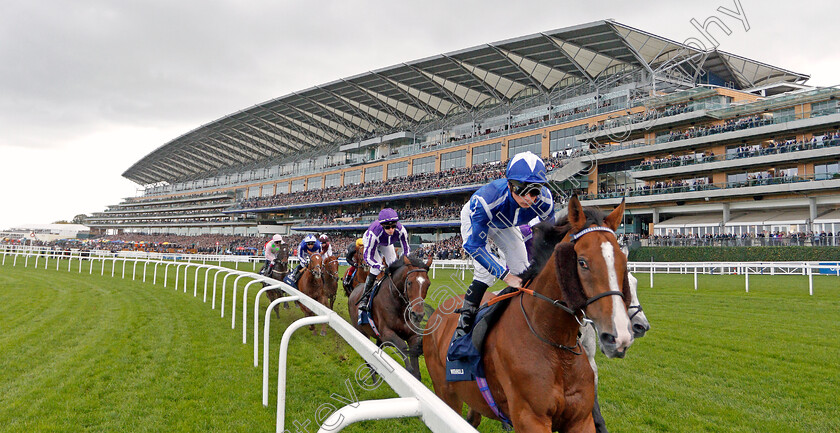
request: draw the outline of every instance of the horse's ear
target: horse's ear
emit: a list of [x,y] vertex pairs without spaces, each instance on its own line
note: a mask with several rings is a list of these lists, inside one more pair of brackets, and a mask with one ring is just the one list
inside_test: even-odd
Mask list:
[[403,262],[406,265],[410,265],[411,263],[408,257],[409,256],[407,256],[403,254],[402,256]]
[[562,292],[563,299],[570,308],[577,310],[584,307],[586,300],[577,270],[577,255],[574,249],[574,244],[570,242],[561,242],[554,249],[557,280]]
[[574,232],[578,232],[584,229],[586,218],[579,200],[578,201],[577,195],[573,195],[569,202],[568,209],[568,220]]
[[625,205],[625,199],[622,199],[620,205],[616,208],[604,219],[605,223],[608,227],[614,231],[618,229],[622,222],[624,213]]
[[432,265],[433,257],[430,255],[427,260],[424,266],[425,266],[426,270],[430,269],[431,263]]

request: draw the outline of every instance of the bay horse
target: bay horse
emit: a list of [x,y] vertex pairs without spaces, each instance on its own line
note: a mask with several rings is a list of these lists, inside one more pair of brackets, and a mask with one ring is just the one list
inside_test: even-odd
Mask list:
[[420,381],[419,357],[422,353],[422,329],[421,322],[425,315],[424,302],[430,283],[428,271],[432,263],[432,256],[425,263],[417,256],[407,257],[403,255],[388,267],[387,276],[383,277],[379,290],[373,298],[370,313],[376,327],[376,331],[368,324],[358,325],[358,303],[364,291],[364,284],[357,285],[348,298],[348,306],[351,323],[366,336],[374,338],[377,346],[388,344],[399,350],[407,370]]
[[[465,402],[469,407],[468,422],[477,427],[483,416],[498,420],[506,413],[515,430],[521,432],[596,432],[592,414],[595,396],[594,374],[578,341],[578,332],[584,321],[591,320],[597,330],[603,352],[609,357],[623,357],[633,341],[627,309],[629,301],[626,258],[620,251],[614,231],[622,222],[625,202],[606,216],[594,209],[583,209],[574,195],[569,202],[568,214],[554,226],[548,222],[541,223],[542,233],[535,235],[534,258],[526,271],[521,276],[528,284],[526,289],[518,292],[485,337],[483,365],[488,388],[498,406],[491,409],[475,381],[446,382],[446,359],[449,345],[459,317],[457,313],[438,308],[429,319],[429,323],[440,323],[435,329],[427,330],[423,343],[423,351],[436,394],[459,414]],[[445,301],[440,305],[461,305],[458,299]],[[488,292],[484,300],[494,297]]]
[[[303,270],[297,285],[299,291],[314,299],[323,305],[328,306],[328,301],[324,286],[324,281],[322,277],[323,270],[322,263],[322,257],[320,253],[314,253],[310,255],[309,263]],[[301,303],[296,302],[306,317],[316,315]],[[320,335],[325,337],[327,324],[325,322],[322,326]],[[318,335],[314,325],[310,325],[309,329],[313,331],[313,335]]]
[[337,293],[338,280],[340,278],[338,274],[339,270],[339,265],[338,258],[334,256],[330,256],[323,260],[323,266],[322,264],[323,271],[322,275],[325,293],[326,296],[329,302],[329,308],[333,310],[333,308]]
[[[274,267],[273,267],[269,276],[274,279],[279,281],[283,281],[289,271],[289,256],[290,248],[288,244],[283,243],[279,245],[279,249]],[[279,289],[273,289],[265,292],[266,296],[269,300],[269,303],[274,301],[274,300],[284,296],[284,292]],[[279,319],[279,305],[275,305],[274,310],[277,318]],[[290,309],[289,303],[284,303],[284,309]],[[264,288],[265,287],[272,284],[262,283]]]
[[351,292],[360,284],[364,284],[369,274],[369,267],[363,257],[363,246],[355,246],[356,252],[353,257],[354,263],[350,264],[356,268],[355,274],[349,285],[344,285],[342,280],[343,286],[346,296],[350,296]]

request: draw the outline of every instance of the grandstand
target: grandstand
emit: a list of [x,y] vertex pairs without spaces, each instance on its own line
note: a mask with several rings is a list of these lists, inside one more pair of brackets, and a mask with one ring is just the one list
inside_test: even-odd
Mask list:
[[505,161],[517,152],[532,151],[547,159],[556,201],[578,192],[585,205],[612,207],[625,197],[628,205],[623,231],[644,235],[758,235],[763,233],[836,232],[840,229],[840,110],[837,89],[805,86],[809,76],[718,50],[704,51],[610,20],[605,20],[549,31],[416,60],[338,80],[257,104],[206,124],[168,142],[130,167],[123,176],[145,187],[142,196],[127,200],[91,217],[89,224],[98,231],[147,233],[255,235],[312,231],[353,234],[362,232],[384,205],[400,211],[415,243],[438,241],[458,233],[458,209],[479,186],[502,175]]

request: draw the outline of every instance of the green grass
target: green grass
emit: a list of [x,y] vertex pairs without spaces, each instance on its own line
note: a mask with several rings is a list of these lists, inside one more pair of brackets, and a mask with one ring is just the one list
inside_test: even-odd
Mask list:
[[[274,431],[277,357],[281,330],[303,315],[298,309],[282,310],[280,320],[272,316],[270,408],[261,406],[261,368],[254,368],[251,330],[248,345],[241,345],[240,317],[235,331],[230,329],[230,288],[233,278],[229,278],[225,318],[219,318],[219,292],[216,311],[201,301],[204,272],[199,272],[199,298],[193,298],[192,270],[185,295],[182,277],[176,292],[171,265],[167,290],[162,287],[163,267],[158,268],[158,285],[131,280],[130,264],[123,280],[119,262],[113,279],[107,263],[104,277],[97,262],[91,276],[86,262],[80,275],[75,260],[69,273],[65,261],[57,272],[52,260],[48,269],[21,266],[12,267],[8,257],[0,275],[0,432],[209,431]],[[808,280],[801,276],[750,276],[750,293],[744,293],[743,276],[700,276],[700,290],[693,291],[693,275],[656,275],[654,289],[648,288],[648,275],[639,274],[640,297],[653,328],[645,338],[636,341],[625,360],[608,360],[599,354],[601,406],[611,432],[840,432],[840,368],[836,367],[840,329],[840,278],[815,275],[814,296],[808,296]],[[331,395],[349,396],[348,383],[358,400],[396,397],[386,384],[372,390],[363,389],[354,377],[363,361],[332,331],[326,338],[314,337],[304,329],[294,335],[290,351],[287,429],[315,432],[317,421],[342,404]],[[345,429],[350,432],[404,432],[427,431],[418,419],[365,422]],[[434,287],[462,291],[460,278],[452,279],[451,272],[438,272]],[[500,432],[499,423],[484,420],[480,432]],[[346,317],[346,298],[340,294],[335,308]]]

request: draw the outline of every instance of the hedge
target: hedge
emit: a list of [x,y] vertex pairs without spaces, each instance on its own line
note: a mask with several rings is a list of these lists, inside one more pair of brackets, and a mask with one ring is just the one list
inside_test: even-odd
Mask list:
[[776,261],[840,261],[840,247],[767,246],[763,247],[640,247],[630,252],[629,257],[630,261],[648,262],[652,260],[658,262],[737,262]]

